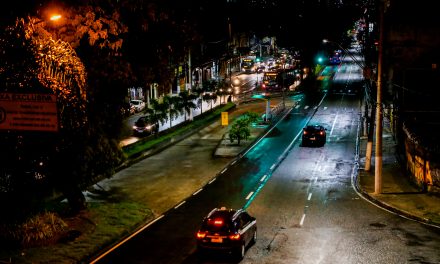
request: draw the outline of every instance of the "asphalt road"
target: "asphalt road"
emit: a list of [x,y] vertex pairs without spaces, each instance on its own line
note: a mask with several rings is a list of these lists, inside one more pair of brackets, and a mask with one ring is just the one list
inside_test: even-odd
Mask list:
[[[244,207],[257,218],[258,234],[257,244],[248,249],[243,263],[440,263],[440,234],[437,230],[389,213],[361,199],[352,186],[352,178],[357,168],[357,141],[359,125],[360,97],[349,89],[341,92],[312,97],[297,95],[292,99],[298,103],[263,139],[242,158],[222,172],[205,186],[151,224],[143,231],[101,259],[98,263],[200,263],[196,253],[195,234],[203,217],[214,207],[224,206],[236,208]],[[327,129],[327,144],[323,147],[312,148],[301,146],[300,131],[307,122],[323,124]],[[348,88],[359,71],[351,66],[339,68],[340,74],[346,77]],[[215,254],[204,260],[203,263],[235,263],[231,257]]]

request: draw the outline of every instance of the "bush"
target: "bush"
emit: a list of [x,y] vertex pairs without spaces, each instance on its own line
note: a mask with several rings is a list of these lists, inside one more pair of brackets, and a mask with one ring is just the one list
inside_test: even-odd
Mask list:
[[0,239],[8,244],[17,245],[24,247],[28,247],[48,244],[65,232],[67,225],[56,213],[48,212],[47,212],[33,216],[25,221],[26,222],[15,224],[4,224],[0,226]]

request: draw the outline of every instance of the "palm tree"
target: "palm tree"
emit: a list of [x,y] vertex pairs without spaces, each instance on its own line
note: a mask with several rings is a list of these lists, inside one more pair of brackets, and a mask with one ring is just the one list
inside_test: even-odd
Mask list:
[[194,92],[197,98],[197,106],[200,107],[201,111],[201,114],[203,114],[203,103],[204,99],[203,98],[205,91],[205,89],[203,88],[196,88],[198,89],[194,89]]
[[163,103],[165,108],[166,106],[168,114],[170,123],[170,129],[172,126],[172,121],[180,114],[181,110],[180,108],[179,110],[180,102],[179,104],[180,98],[181,97],[176,97],[167,95],[163,97]]
[[210,108],[212,111],[212,105],[214,101],[214,104],[217,100],[217,94],[215,93],[205,93],[202,98],[203,98],[203,100],[210,104]]
[[167,109],[164,104],[160,103],[155,99],[151,99],[150,103],[152,108],[146,108],[144,111],[145,114],[150,116],[152,122],[158,125],[159,125],[160,122],[162,125],[166,122],[167,118]]
[[193,101],[197,99],[197,95],[189,93],[188,91],[183,91],[179,93],[180,99],[180,106],[182,107],[184,114],[184,119],[186,122],[186,114],[190,115],[190,114],[192,110],[193,109],[197,108],[197,105]]

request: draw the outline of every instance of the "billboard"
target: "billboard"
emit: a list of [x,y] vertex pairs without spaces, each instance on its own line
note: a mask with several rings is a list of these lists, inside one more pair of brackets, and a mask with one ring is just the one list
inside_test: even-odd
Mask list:
[[14,93],[0,93],[0,130],[11,130],[34,131],[45,131],[54,132],[58,131],[58,120],[56,102],[56,96],[51,94]]

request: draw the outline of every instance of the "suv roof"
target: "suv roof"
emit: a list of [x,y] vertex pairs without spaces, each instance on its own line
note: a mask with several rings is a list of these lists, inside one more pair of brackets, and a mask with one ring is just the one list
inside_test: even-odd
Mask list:
[[313,130],[317,131],[315,130],[321,130],[325,128],[321,125],[309,125],[304,128],[307,130]]
[[228,209],[224,207],[220,208],[216,208],[211,211],[205,218],[203,221],[202,228],[203,230],[218,231],[227,231],[230,229],[230,225],[237,217],[243,210],[242,209],[236,210],[232,209]]

